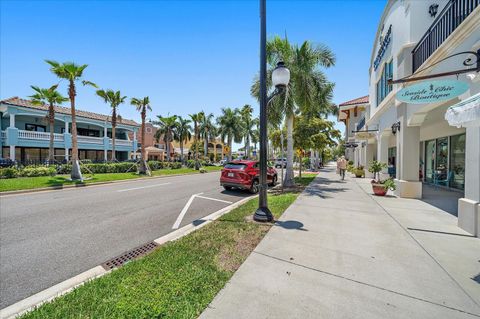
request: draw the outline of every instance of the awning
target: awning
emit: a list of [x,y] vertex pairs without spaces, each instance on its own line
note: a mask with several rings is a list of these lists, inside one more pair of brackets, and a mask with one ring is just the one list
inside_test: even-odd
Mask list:
[[445,118],[451,126],[461,127],[465,127],[480,126],[480,93],[478,93],[448,108],[445,114]]

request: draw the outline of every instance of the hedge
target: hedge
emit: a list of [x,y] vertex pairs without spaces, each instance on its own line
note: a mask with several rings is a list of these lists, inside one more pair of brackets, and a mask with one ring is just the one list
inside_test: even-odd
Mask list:
[[182,166],[183,165],[179,162],[168,162],[154,161],[152,160],[147,162],[151,170],[165,169],[180,169]]
[[50,176],[56,175],[56,170],[54,166],[46,167],[28,167],[28,166],[22,169],[19,169],[12,167],[0,169],[0,178],[6,178],[27,177]]

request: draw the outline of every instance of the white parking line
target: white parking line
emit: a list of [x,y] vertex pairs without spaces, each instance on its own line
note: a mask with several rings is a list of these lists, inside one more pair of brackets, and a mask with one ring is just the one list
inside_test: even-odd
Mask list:
[[203,194],[203,192],[201,193],[195,194],[191,196],[177,218],[172,228],[173,229],[178,229],[182,220],[193,201],[196,196]]
[[210,200],[226,203],[231,204],[234,202],[219,199],[213,198],[202,196],[197,196],[195,197],[200,198]]
[[160,184],[151,185],[145,186],[132,188],[119,190],[116,192],[124,192],[134,190],[149,188],[154,187],[168,185],[172,183],[162,183]]

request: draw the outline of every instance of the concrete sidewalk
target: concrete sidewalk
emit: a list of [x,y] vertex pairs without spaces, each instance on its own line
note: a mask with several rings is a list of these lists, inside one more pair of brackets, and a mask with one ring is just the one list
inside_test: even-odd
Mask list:
[[199,318],[475,318],[480,316],[480,239],[472,237],[457,227],[455,217],[427,203],[418,200],[371,196],[370,180],[349,178],[341,182],[332,167],[327,167],[299,197],[295,203],[285,212],[277,226],[272,228],[267,235],[205,311]]

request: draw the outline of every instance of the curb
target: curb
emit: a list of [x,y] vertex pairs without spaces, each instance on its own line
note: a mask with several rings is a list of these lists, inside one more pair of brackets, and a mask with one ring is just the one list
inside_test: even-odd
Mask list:
[[[82,273],[64,281],[4,308],[0,310],[0,319],[13,319],[43,304],[69,292],[85,283],[86,282],[107,274],[114,270],[105,270],[102,266],[98,265]],[[217,211],[198,220],[203,222],[197,225],[193,222],[154,240],[155,243],[162,245],[168,242],[177,240],[201,228],[248,201],[259,196],[257,195],[244,198],[228,206]]]
[[[77,188],[110,184],[121,183],[143,180],[157,179],[161,178],[174,177],[190,175],[198,175],[202,173],[182,173],[180,174],[176,174],[156,176],[146,177],[142,177],[129,179],[109,181],[102,182],[86,183],[82,182],[77,184],[65,185],[54,186],[39,188],[20,190],[16,190],[0,192],[0,196],[12,195],[38,192],[59,190]],[[220,170],[214,171],[204,173],[202,174],[207,174],[211,173],[220,172]]]

